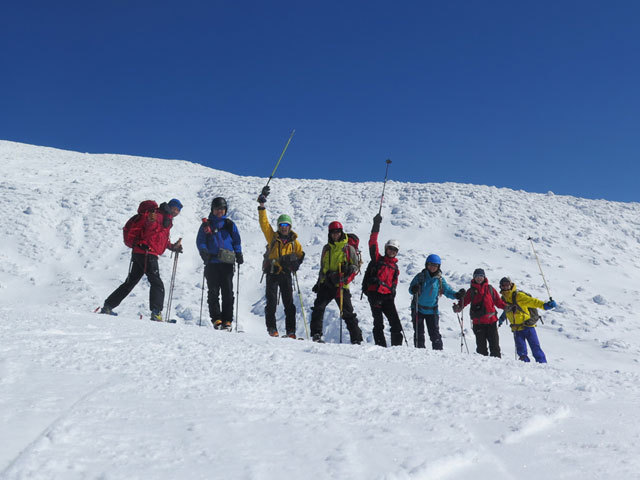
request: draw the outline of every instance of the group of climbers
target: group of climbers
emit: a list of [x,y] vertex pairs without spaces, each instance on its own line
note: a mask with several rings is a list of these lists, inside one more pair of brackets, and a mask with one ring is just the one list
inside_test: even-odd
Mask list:
[[[433,350],[443,350],[443,343],[439,328],[438,298],[443,295],[458,302],[453,305],[454,312],[460,313],[468,304],[476,341],[476,352],[486,356],[501,357],[498,328],[506,319],[511,327],[519,359],[528,363],[527,342],[536,361],[547,363],[536,333],[537,308],[550,309],[556,307],[555,301],[544,302],[518,290],[509,277],[501,278],[499,294],[490,284],[482,268],[476,269],[468,289],[454,290],[442,276],[440,256],[432,253],[427,256],[424,269],[410,281],[409,292],[412,296],[411,317],[414,331],[413,340],[415,348],[425,348],[425,324]],[[172,221],[180,212],[182,205],[178,199],[159,205],[149,201],[141,203],[138,214],[125,225],[125,243],[133,249],[129,273],[124,283],[105,300],[101,313],[112,313],[145,273],[151,285],[150,294],[151,320],[161,321],[164,287],[158,271],[158,257],[166,248],[182,253],[181,241],[171,243],[169,237]],[[243,264],[241,240],[236,224],[227,216],[228,206],[225,198],[217,197],[212,200],[210,215],[202,221],[196,239],[197,248],[205,265],[204,275],[207,283],[209,315],[214,328],[230,330],[233,319],[233,284],[234,266]],[[258,220],[267,243],[262,269],[266,281],[265,294],[265,322],[268,335],[279,336],[276,321],[276,307],[281,296],[284,308],[286,337],[296,338],[296,309],[293,298],[293,279],[306,255],[293,229],[291,217],[285,214],[278,216],[276,231],[270,224],[265,206],[270,190],[266,185],[258,197]],[[352,344],[362,344],[363,338],[351,299],[350,284],[359,272],[362,262],[357,248],[358,236],[345,232],[339,221],[329,223],[327,244],[322,249],[318,279],[312,289],[316,296],[313,306],[310,325],[312,341],[322,343],[324,311],[330,302],[335,301],[339,305],[340,318],[345,322]],[[389,323],[391,346],[399,346],[406,340],[395,302],[399,274],[398,257],[400,246],[398,240],[390,239],[385,243],[383,253],[379,251],[378,240],[382,218],[379,212],[374,218],[368,245],[371,259],[364,274],[363,293],[367,296],[373,319],[373,337],[376,345],[386,347],[384,316]],[[504,311],[498,318],[496,307]]]

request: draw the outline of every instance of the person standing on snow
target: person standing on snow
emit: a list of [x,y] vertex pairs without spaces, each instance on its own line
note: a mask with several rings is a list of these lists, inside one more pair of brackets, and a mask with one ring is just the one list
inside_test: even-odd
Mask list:
[[535,298],[524,292],[517,290],[516,286],[509,277],[503,277],[500,281],[501,298],[509,305],[500,317],[498,326],[502,325],[505,319],[509,321],[514,338],[516,352],[520,360],[526,362],[530,362],[527,352],[527,347],[526,342],[528,342],[536,362],[541,363],[547,363],[545,355],[541,348],[535,327],[538,318],[532,318],[529,308],[541,308],[548,310],[556,307],[557,305],[553,299],[546,302]]
[[[507,308],[507,304],[502,300],[495,289],[490,285],[483,269],[478,268],[473,273],[473,277],[470,288],[459,303],[453,306],[453,310],[457,313],[462,311],[465,306],[471,304],[470,309],[470,314],[473,324],[473,329],[476,339],[476,352],[485,356],[489,354],[494,357],[501,357],[497,324],[498,318],[496,311],[496,306],[501,309]],[[489,346],[489,351],[487,351],[487,342]]]
[[276,311],[278,296],[278,289],[280,289],[285,312],[285,324],[287,337],[296,338],[296,308],[293,301],[293,280],[292,276],[298,269],[304,258],[304,253],[295,233],[292,229],[292,221],[290,216],[285,214],[280,215],[277,221],[278,227],[277,232],[273,230],[268,220],[266,210],[264,205],[270,192],[270,187],[265,185],[258,199],[259,205],[258,209],[260,227],[268,243],[263,264],[263,272],[266,276],[266,292],[265,321],[268,334],[275,337],[279,336],[276,323]]
[[[174,198],[167,203],[162,203],[158,208],[156,203],[152,201],[142,202],[137,215],[128,221],[124,229],[125,244],[133,248],[129,274],[124,282],[105,300],[99,313],[115,315],[113,311],[129,294],[145,274],[150,284],[149,301],[152,321],[163,321],[161,314],[164,301],[164,285],[160,277],[158,261],[158,256],[162,255],[167,248],[172,251],[182,253],[181,239],[174,243],[170,242],[170,231],[173,225],[172,221],[180,212],[183,206],[179,200]],[[141,211],[144,204],[149,206],[149,210]]]
[[395,298],[399,272],[397,256],[399,249],[399,241],[391,239],[386,242],[384,250],[384,256],[378,252],[378,238],[382,216],[378,213],[374,218],[369,243],[369,249],[371,260],[365,272],[363,283],[363,290],[367,297],[370,305],[373,318],[373,333],[375,345],[388,347],[384,333],[383,313],[387,318],[390,326],[391,342],[392,346],[402,345],[403,335],[401,322],[395,304]]
[[425,341],[424,324],[426,323],[427,329],[433,350],[443,350],[442,338],[439,329],[439,320],[438,301],[440,296],[444,294],[447,298],[460,300],[465,295],[465,290],[454,291],[442,276],[441,267],[441,258],[435,254],[430,254],[426,260],[424,269],[414,277],[410,284],[409,291],[414,297],[412,304],[412,321],[414,328],[414,347],[419,348],[425,348]]
[[357,316],[353,310],[349,288],[349,284],[357,274],[359,270],[359,257],[355,248],[348,244],[348,237],[343,231],[341,222],[334,221],[329,224],[328,242],[323,248],[321,255],[319,277],[312,290],[317,296],[313,306],[310,327],[313,341],[323,343],[322,337],[323,331],[323,316],[327,305],[334,299],[340,307],[342,316],[347,326],[352,344],[361,344],[363,340],[361,330],[358,324]]
[[[205,273],[208,289],[207,301],[211,321],[215,329],[226,329],[230,331],[232,323],[234,303],[233,280],[235,264],[241,265],[243,261],[240,235],[236,225],[227,216],[228,206],[226,200],[220,196],[212,199],[211,212],[208,219],[203,219],[196,238],[196,244],[201,257],[205,265]],[[222,309],[220,305],[220,292],[222,296]]]

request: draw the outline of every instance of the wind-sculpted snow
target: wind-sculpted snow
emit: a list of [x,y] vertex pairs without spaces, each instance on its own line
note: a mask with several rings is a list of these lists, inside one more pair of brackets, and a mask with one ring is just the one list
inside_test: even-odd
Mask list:
[[[524,290],[544,300],[548,295],[528,238],[532,238],[551,293],[560,307],[546,313],[538,331],[549,365],[516,362],[509,328],[501,327],[502,360],[461,353],[460,327],[447,298],[440,299],[444,352],[404,347],[383,349],[373,345],[369,305],[360,298],[360,275],[351,287],[366,345],[338,345],[340,320],[334,304],[325,313],[325,345],[267,337],[264,325],[264,282],[260,284],[265,241],[258,226],[256,198],[266,178],[244,177],[182,161],[110,155],[91,155],[0,141],[0,202],[5,208],[0,259],[0,479],[59,478],[433,479],[635,478],[640,467],[635,450],[640,435],[634,423],[639,397],[640,206],[474,185],[387,182],[380,240],[400,239],[400,284],[396,300],[408,341],[412,345],[408,285],[430,252],[442,256],[444,276],[455,289],[468,286],[474,268],[483,267],[494,286],[507,274]],[[290,213],[307,255],[298,275],[307,321],[310,316],[320,251],[326,240],[328,222],[338,220],[359,236],[365,262],[371,219],[380,206],[381,182],[358,183],[273,178],[267,209],[272,224],[280,213]],[[91,313],[126,276],[130,253],[122,241],[122,227],[143,199],[166,201],[176,196],[186,206],[174,222],[172,240],[182,237],[186,250],[179,260],[173,306],[176,325],[148,322],[148,285],[144,280],[110,317]],[[214,196],[225,196],[242,236],[245,261],[240,270],[239,335],[199,326],[202,289],[202,264],[195,247],[195,234]],[[167,288],[173,262],[167,253],[159,261]],[[464,314],[466,340],[472,353],[475,339]],[[298,336],[306,337],[298,294]],[[283,312],[278,308],[278,322],[283,330]],[[286,174],[286,157],[278,173]]]

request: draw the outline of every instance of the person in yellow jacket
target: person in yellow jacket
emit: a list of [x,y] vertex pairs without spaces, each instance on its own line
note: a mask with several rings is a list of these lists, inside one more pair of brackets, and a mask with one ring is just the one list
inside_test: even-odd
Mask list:
[[500,281],[500,287],[502,299],[508,304],[500,318],[499,325],[503,323],[506,318],[509,321],[514,337],[516,352],[520,360],[526,362],[530,361],[528,356],[526,343],[528,342],[535,360],[539,363],[547,363],[546,357],[541,348],[540,343],[535,328],[536,319],[531,316],[528,308],[541,308],[548,310],[557,306],[555,301],[551,300],[547,302],[535,298],[524,292],[517,290],[516,286],[509,277],[503,277]]
[[335,221],[329,224],[328,243],[324,246],[321,256],[321,266],[318,280],[312,289],[317,296],[312,309],[312,315],[310,324],[312,339],[315,342],[323,343],[322,337],[323,329],[323,318],[326,307],[332,300],[336,301],[341,309],[341,314],[347,326],[352,344],[361,344],[363,340],[362,333],[352,306],[349,284],[357,274],[360,266],[358,253],[354,247],[348,243],[348,236],[343,231],[342,223]]
[[291,338],[296,338],[296,308],[293,301],[293,285],[292,274],[297,271],[304,258],[304,253],[295,233],[292,229],[292,221],[290,216],[285,214],[279,216],[277,221],[278,227],[275,232],[269,222],[264,204],[270,190],[266,185],[258,199],[259,205],[258,209],[260,226],[267,242],[267,250],[264,257],[263,266],[263,272],[266,278],[266,291],[265,322],[268,333],[272,336],[279,336],[276,323],[276,311],[279,289],[281,293],[285,312],[285,321],[286,335]]

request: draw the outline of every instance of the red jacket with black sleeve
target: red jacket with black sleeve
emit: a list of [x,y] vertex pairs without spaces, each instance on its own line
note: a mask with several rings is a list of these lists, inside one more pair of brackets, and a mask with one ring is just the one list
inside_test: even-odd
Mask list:
[[367,287],[367,292],[376,292],[384,295],[389,294],[394,294],[397,286],[399,270],[397,265],[398,259],[379,254],[378,247],[378,232],[371,232],[368,244],[371,260],[374,264],[374,277]]
[[[133,246],[133,253],[146,253],[157,256],[162,255],[166,249],[171,245],[170,238],[170,230],[172,227],[172,217],[170,213],[161,208],[159,208],[153,211],[140,214],[133,220],[125,236],[125,244]],[[148,250],[143,247],[147,246]]]
[[497,291],[490,285],[486,277],[484,282],[479,284],[472,280],[470,288],[467,291],[462,301],[463,307],[470,304],[470,315],[474,324],[489,324],[497,322],[498,318],[495,306],[501,309],[505,308],[506,304],[501,298]]

